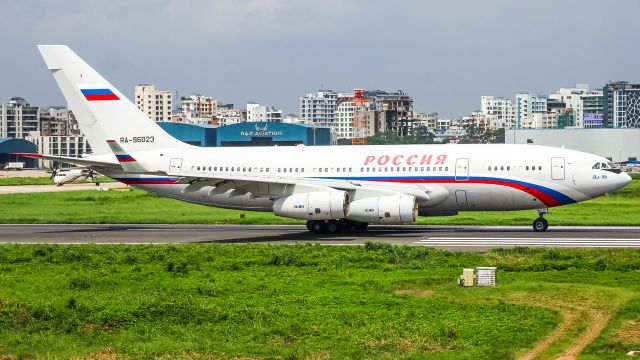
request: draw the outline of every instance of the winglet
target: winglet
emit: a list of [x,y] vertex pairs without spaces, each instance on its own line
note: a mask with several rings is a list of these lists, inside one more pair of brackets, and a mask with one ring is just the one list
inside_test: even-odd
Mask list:
[[126,172],[133,172],[137,173],[144,172],[149,172],[145,169],[144,169],[136,159],[124,151],[124,149],[114,140],[106,140],[109,147],[112,151],[116,157],[122,168]]

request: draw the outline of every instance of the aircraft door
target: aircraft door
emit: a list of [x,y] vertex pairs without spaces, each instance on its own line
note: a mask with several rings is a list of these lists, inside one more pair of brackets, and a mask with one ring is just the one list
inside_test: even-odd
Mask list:
[[177,173],[181,172],[182,164],[182,158],[172,158],[171,160],[170,158],[170,163],[169,172],[172,173]]
[[551,158],[551,176],[552,180],[564,180],[565,178],[565,158],[563,157],[555,157]]
[[468,206],[467,199],[467,195],[465,190],[456,190],[455,193],[456,199],[456,203],[458,207],[464,207]]
[[469,180],[469,159],[467,158],[458,158],[460,159],[456,159],[455,180],[458,181],[465,181]]

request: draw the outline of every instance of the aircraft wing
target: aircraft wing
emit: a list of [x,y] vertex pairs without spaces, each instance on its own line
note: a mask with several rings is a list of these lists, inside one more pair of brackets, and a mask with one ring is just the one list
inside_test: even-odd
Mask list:
[[50,160],[66,163],[79,165],[84,166],[97,166],[112,167],[114,166],[119,167],[119,164],[116,162],[112,162],[93,160],[89,158],[82,158],[70,157],[56,156],[46,155],[35,153],[21,153],[10,153],[13,155]]
[[250,193],[257,197],[278,197],[293,190],[302,192],[311,191],[325,190],[329,188],[353,193],[358,192],[364,197],[397,194],[404,194],[412,196],[424,201],[433,201],[437,198],[448,197],[448,191],[441,186],[436,184],[423,185],[396,183],[388,183],[369,181],[299,177],[268,176],[263,174],[250,175],[246,174],[240,175],[225,174],[224,176],[210,176],[206,174],[180,173],[165,173],[169,176],[180,179],[175,183],[188,185],[182,190],[183,194],[196,191],[206,187],[211,187],[210,194],[216,194],[234,190],[239,194],[244,193]]

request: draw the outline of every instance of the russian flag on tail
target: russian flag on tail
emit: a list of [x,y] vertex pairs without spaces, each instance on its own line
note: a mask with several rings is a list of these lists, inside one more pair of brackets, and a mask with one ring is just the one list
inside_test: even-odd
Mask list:
[[119,97],[115,94],[108,88],[102,89],[81,89],[81,91],[87,101],[93,101],[114,100],[119,100]]

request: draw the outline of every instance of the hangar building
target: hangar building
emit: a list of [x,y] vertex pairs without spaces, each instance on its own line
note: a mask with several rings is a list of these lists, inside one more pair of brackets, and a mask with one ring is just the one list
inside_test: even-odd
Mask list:
[[304,145],[309,146],[332,145],[332,140],[330,128],[317,127],[306,125],[270,122],[246,122],[224,126],[216,127],[208,125],[203,125],[163,122],[156,123],[174,137],[182,141],[193,145],[207,147],[254,146],[279,146]]
[[640,128],[582,128],[566,129],[509,129],[505,130],[505,143],[510,144],[531,144],[561,147],[595,154],[609,159],[614,162],[618,162],[637,161],[640,157]]
[[14,152],[37,153],[37,145],[24,139],[12,138],[0,138],[0,169],[4,169],[5,165],[10,162],[25,162],[25,168],[33,168],[37,167],[37,159],[31,158],[21,157],[9,154]]

